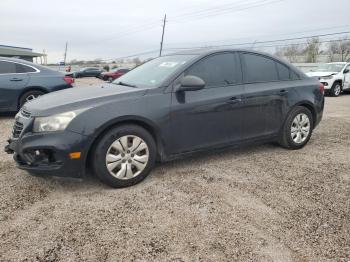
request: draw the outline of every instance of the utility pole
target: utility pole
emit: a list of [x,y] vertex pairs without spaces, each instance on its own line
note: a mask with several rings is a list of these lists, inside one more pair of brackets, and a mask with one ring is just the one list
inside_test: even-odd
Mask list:
[[65,47],[64,60],[64,65],[66,65],[66,61],[67,53],[68,42],[67,41]]
[[163,55],[162,54],[163,44],[164,36],[166,21],[166,14],[165,14],[163,22],[162,39],[161,37],[160,49],[159,56]]

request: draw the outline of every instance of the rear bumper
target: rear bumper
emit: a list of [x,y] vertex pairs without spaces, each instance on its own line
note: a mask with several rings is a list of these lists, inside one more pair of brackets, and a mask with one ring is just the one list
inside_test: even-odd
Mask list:
[[[10,154],[14,154],[14,159],[17,163],[17,167],[28,172],[39,175],[44,175],[66,177],[74,177],[79,178],[85,176],[85,160],[87,155],[86,142],[86,137],[79,134],[67,131],[63,131],[63,132],[40,134],[29,133],[17,140],[9,140],[5,148],[5,151]],[[75,152],[81,152],[80,158],[71,159],[69,154]]]
[[318,105],[316,108],[316,117],[315,121],[314,126],[315,127],[320,123],[323,117],[324,108],[325,102],[324,96],[322,96],[322,100]]

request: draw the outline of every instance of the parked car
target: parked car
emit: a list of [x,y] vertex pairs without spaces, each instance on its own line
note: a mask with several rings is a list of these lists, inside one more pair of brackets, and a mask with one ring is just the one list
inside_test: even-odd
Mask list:
[[291,149],[299,149],[306,145],[310,138],[313,130],[321,121],[324,105],[324,87],[317,79],[308,77],[293,66],[265,53],[237,50],[217,50],[215,51],[194,51],[159,57],[136,68],[112,83],[84,89],[65,90],[44,96],[25,105],[24,112],[18,115],[13,131],[12,137],[5,149],[8,153],[14,153],[14,158],[20,168],[36,174],[83,177],[88,166],[104,182],[114,187],[123,187],[133,185],[144,179],[150,172],[157,161],[166,161],[198,152],[224,148],[254,142],[278,141],[282,146]]
[[105,81],[107,81],[111,82],[116,79],[128,72],[131,70],[124,68],[116,68],[118,69],[114,69],[108,72],[102,72],[99,77],[100,78]]
[[324,84],[326,94],[328,94],[335,97],[339,96],[342,91],[346,92],[350,91],[350,63],[342,62],[338,62],[336,63],[328,63],[320,65],[316,70],[308,73],[307,72],[307,76],[319,78],[320,82]]
[[66,73],[66,76],[69,76],[74,78],[91,77],[97,77],[104,71],[98,68],[92,67],[86,67],[88,68],[83,68],[78,71]]
[[74,79],[70,77],[66,77],[64,74],[30,62],[18,59],[0,57],[0,112],[5,112],[18,111],[23,105],[23,104],[36,98],[44,94],[72,87],[74,83]]

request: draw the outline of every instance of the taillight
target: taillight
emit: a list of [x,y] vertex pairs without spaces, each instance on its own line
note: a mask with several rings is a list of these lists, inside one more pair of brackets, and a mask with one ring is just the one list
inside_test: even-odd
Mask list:
[[63,78],[66,83],[70,85],[73,85],[75,81],[74,78],[67,76],[66,76]]
[[324,86],[321,82],[320,84],[320,91],[323,95],[324,94],[324,90],[325,90]]

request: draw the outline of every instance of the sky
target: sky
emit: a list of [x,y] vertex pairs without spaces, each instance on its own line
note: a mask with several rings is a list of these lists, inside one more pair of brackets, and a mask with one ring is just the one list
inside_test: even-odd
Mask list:
[[[350,31],[350,0],[201,0],[130,0],[126,1],[108,0],[91,1],[81,0],[62,0],[58,1],[46,0],[0,0],[0,44],[32,48],[38,52],[47,52],[49,63],[57,63],[63,60],[65,43],[68,42],[67,60],[78,59],[90,60],[98,58],[108,60],[146,53],[140,57],[156,56],[160,45],[164,15],[167,14],[164,41],[164,52],[171,52],[179,48],[248,43],[239,47],[255,46],[257,48],[271,50],[270,44],[258,44],[262,41],[276,40],[324,34],[338,33]],[[325,40],[337,39],[350,34],[342,34],[323,36]],[[290,40],[276,43],[280,45],[293,42]]]

